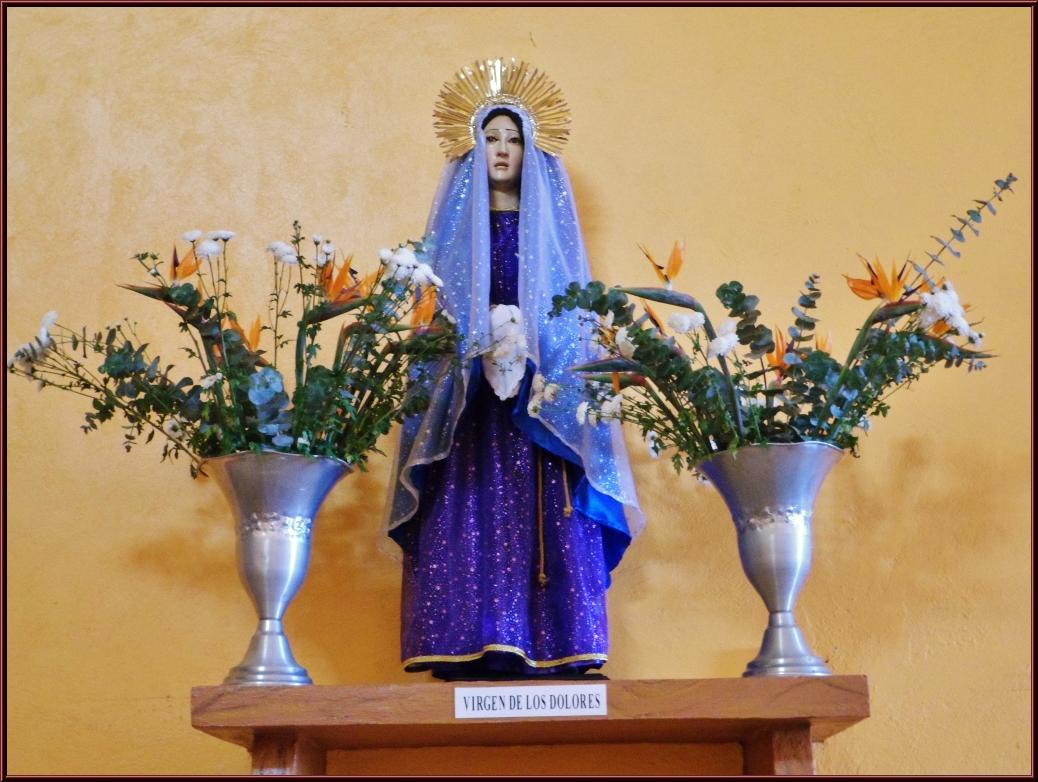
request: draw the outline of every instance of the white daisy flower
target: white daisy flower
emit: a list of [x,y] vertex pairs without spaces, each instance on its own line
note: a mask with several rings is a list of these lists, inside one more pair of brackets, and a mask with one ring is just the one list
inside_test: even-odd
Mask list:
[[415,285],[432,285],[436,287],[443,287],[443,280],[433,273],[432,268],[427,264],[423,263],[419,263],[413,272],[412,279]]
[[7,360],[7,367],[9,370],[13,368],[30,375],[34,370],[33,361],[35,357],[35,352],[32,344],[27,344],[16,350]]
[[708,352],[710,358],[727,355],[733,351],[739,343],[738,337],[736,333],[737,322],[733,319],[728,319],[717,331],[717,337],[710,341]]
[[181,439],[185,433],[182,423],[177,417],[169,417],[163,424],[163,430],[166,435],[175,440]]
[[627,327],[620,327],[616,334],[616,343],[619,353],[625,358],[629,359],[633,357],[635,350],[635,346],[628,336],[628,331]]
[[532,395],[528,403],[527,412],[532,416],[539,415],[541,411],[543,402],[543,397],[539,395]]
[[201,259],[211,259],[217,257],[222,253],[222,249],[218,242],[212,239],[207,239],[200,242],[195,248],[195,254]]
[[655,431],[649,431],[647,435],[646,440],[651,458],[657,459],[662,451],[662,446]]
[[[399,281],[405,281],[409,279],[419,265],[418,259],[412,250],[408,247],[401,247],[392,252],[389,258],[383,260],[389,274],[395,279]],[[431,268],[428,273],[431,274]]]
[[40,330],[38,335],[38,339],[41,345],[46,348],[50,347],[53,343],[50,333],[50,329],[54,326],[59,316],[56,311],[48,311],[44,316],[42,320]]
[[204,377],[199,381],[199,385],[204,389],[208,389],[224,379],[223,373],[218,372]]
[[394,251],[392,256],[397,264],[416,266],[418,265],[418,259],[411,247],[403,246]]
[[602,404],[600,414],[602,419],[609,418],[621,419],[622,405],[623,398],[621,394],[615,394]]
[[276,258],[277,261],[285,265],[298,265],[299,261],[298,257],[293,249],[290,248],[289,251],[278,254]]
[[699,312],[694,311],[690,313],[674,313],[668,319],[668,324],[675,332],[684,334],[689,333],[703,326],[705,322],[705,317]]
[[294,253],[294,248],[286,242],[280,241],[276,241],[267,246],[267,251],[272,253],[275,257],[282,254],[289,253]]
[[576,407],[576,419],[579,424],[585,424],[589,407],[589,403],[587,401],[583,401]]
[[965,309],[961,304],[957,293],[950,282],[946,281],[939,290],[932,293],[924,293],[921,297],[925,306],[919,318],[920,325],[928,329],[937,323],[943,321],[958,334],[966,338],[972,343],[978,345],[982,339],[982,335],[972,329],[965,317]]

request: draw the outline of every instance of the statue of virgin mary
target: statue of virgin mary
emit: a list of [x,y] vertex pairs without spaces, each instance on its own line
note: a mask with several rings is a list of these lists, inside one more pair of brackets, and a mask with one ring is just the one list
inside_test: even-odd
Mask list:
[[569,180],[558,155],[568,134],[569,113],[558,89],[543,74],[516,60],[477,61],[444,87],[435,111],[436,127],[448,159],[428,220],[425,243],[434,272],[442,279],[441,300],[463,335],[462,362],[430,390],[430,407],[403,425],[388,502],[387,532],[403,551],[401,658],[406,671],[430,670],[441,679],[580,674],[601,667],[608,659],[606,592],[611,575],[642,522],[620,428],[615,421],[589,426],[576,418],[582,381],[567,368],[601,357],[575,312],[548,321],[553,297],[573,281],[588,282],[589,268]]

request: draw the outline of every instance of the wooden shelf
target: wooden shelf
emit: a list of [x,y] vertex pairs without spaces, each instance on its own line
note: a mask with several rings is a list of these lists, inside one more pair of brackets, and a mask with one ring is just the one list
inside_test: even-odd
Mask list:
[[683,680],[607,680],[608,716],[464,720],[454,718],[454,689],[460,687],[552,685],[553,681],[425,683],[408,684],[287,687],[216,686],[192,688],[192,725],[198,729],[251,750],[254,773],[323,773],[327,750],[448,746],[511,746],[537,744],[714,743],[737,742],[743,745],[744,773],[807,773],[813,772],[812,742],[820,742],[869,716],[868,685],[865,676],[835,676]]

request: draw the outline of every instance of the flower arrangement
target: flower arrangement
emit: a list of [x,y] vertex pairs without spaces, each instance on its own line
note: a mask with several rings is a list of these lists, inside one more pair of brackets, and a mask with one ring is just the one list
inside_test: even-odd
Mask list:
[[[297,221],[290,242],[271,243],[273,287],[267,303],[266,323],[258,315],[248,326],[230,306],[229,273],[232,231],[190,231],[182,237],[191,247],[181,256],[175,246],[168,269],[154,252],[133,255],[153,284],[121,286],[165,304],[192,342],[184,351],[198,372],[192,377],[151,353],[138,334],[137,325],[126,319],[92,332],[62,327],[55,312],[46,313],[37,337],[17,350],[8,361],[8,371],[36,381],[40,388],[57,387],[92,400],[82,428],[87,433],[121,413],[126,451],[143,439],[165,438],[161,459],[189,457],[192,477],[198,475],[206,458],[239,452],[268,450],[335,457],[363,468],[369,452],[392,424],[428,405],[427,387],[452,359],[458,335],[436,296],[439,280],[424,261],[423,242],[405,242],[393,250],[381,250],[379,268],[362,278],[352,267],[352,256],[344,258],[330,241],[314,234],[311,255]],[[319,363],[321,328],[344,315],[330,363]],[[278,359],[290,361],[295,386],[290,396]],[[300,311],[294,336],[288,328],[293,292]],[[269,332],[269,351],[262,348],[264,333]]]
[[[981,350],[982,338],[951,282],[938,272],[949,256],[959,257],[968,232],[977,237],[985,212],[990,216],[1017,178],[1011,174],[996,181],[991,198],[975,202],[945,240],[935,236],[938,246],[923,265],[909,258],[898,269],[864,261],[867,278],[846,278],[851,291],[862,299],[879,301],[865,320],[843,362],[834,357],[831,339],[817,333],[818,320],[811,313],[821,295],[818,274],[809,275],[793,312],[794,322],[784,332],[759,325],[758,297],[746,293],[738,280],[723,284],[715,291],[729,318],[716,327],[699,299],[672,288],[683,261],[683,245],[677,242],[666,265],[659,264],[645,248],[641,249],[665,287],[655,288],[612,287],[595,280],[583,287],[575,282],[553,300],[553,317],[574,309],[589,313],[584,319],[607,356],[572,369],[586,379],[586,397],[576,412],[579,421],[592,425],[609,418],[638,425],[654,458],[669,448],[676,471],[694,468],[710,454],[750,444],[822,441],[857,454],[859,432],[868,430],[872,416],[887,416],[889,394],[912,383],[936,364],[979,371],[991,354]],[[648,301],[681,308],[663,323]],[[630,296],[643,300],[644,313],[638,314]]]

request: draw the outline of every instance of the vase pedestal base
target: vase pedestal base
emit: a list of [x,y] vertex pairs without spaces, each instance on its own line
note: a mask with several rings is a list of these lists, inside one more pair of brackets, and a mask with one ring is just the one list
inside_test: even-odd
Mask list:
[[743,676],[830,676],[832,672],[822,659],[813,653],[796,623],[791,612],[775,612],[770,615],[769,625],[765,632],[759,654],[748,664]]
[[239,665],[231,669],[223,684],[291,686],[311,685],[312,681],[306,670],[295,661],[287,638],[284,634],[282,621],[269,619],[261,621],[251,641],[245,657]]

